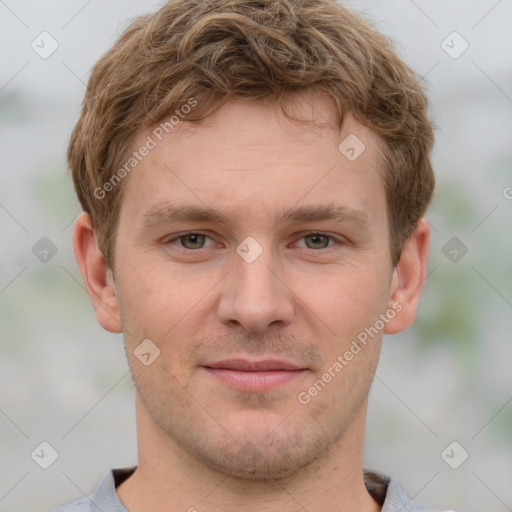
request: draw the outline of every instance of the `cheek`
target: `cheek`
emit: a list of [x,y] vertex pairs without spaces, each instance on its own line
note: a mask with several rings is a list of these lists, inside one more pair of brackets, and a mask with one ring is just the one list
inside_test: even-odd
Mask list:
[[213,295],[208,293],[218,280],[213,273],[203,274],[179,272],[167,264],[160,263],[143,265],[141,261],[130,261],[126,260],[119,269],[119,304],[127,350],[133,351],[143,339],[149,339],[159,347],[162,356],[173,364],[167,369],[174,372],[181,358],[190,344],[190,340],[196,340],[200,338],[208,317],[214,307],[212,300]]
[[183,315],[181,310],[185,307],[185,300],[183,300],[183,292],[171,273],[155,266],[144,265],[139,262],[126,259],[118,268],[118,297],[124,332],[127,339],[145,337],[158,340],[166,330],[171,328],[176,319]]
[[362,268],[348,265],[337,269],[330,274],[312,276],[302,273],[295,277],[296,292],[301,302],[305,304],[304,315],[313,319],[317,317],[334,336],[346,339],[348,335],[354,335],[375,322],[386,307],[389,291],[388,276],[375,265]]

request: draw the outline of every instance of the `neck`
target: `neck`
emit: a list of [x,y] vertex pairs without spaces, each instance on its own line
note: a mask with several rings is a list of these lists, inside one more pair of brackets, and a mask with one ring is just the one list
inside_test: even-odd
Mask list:
[[171,510],[222,512],[243,510],[247,512],[262,512],[279,510],[283,512],[298,512],[306,509],[310,512],[330,511],[347,512],[355,510],[362,512],[378,512],[381,508],[373,499],[364,486],[362,466],[366,404],[362,406],[356,417],[337,444],[330,451],[328,457],[317,461],[293,476],[286,479],[267,481],[244,479],[224,474],[207,466],[183,449],[167,436],[154,424],[141,403],[137,399],[137,422],[139,457],[138,467],[134,474],[117,488],[117,494],[130,512],[151,512]]

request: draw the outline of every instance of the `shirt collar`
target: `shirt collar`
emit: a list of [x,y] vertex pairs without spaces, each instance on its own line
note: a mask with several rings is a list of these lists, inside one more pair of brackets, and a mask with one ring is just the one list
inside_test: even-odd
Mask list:
[[[372,496],[382,507],[382,512],[436,512],[432,509],[428,509],[413,502],[408,497],[404,488],[397,480],[378,471],[365,469],[364,474],[365,485]],[[90,499],[90,512],[129,512],[120,501],[115,488],[135,472],[136,466],[133,467],[117,468],[105,472]]]

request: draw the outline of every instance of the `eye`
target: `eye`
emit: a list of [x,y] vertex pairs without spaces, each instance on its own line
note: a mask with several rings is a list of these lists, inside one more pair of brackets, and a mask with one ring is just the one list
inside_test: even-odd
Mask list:
[[[333,238],[327,235],[320,233],[311,233],[302,237],[300,240],[304,240],[306,248],[311,249],[324,249],[337,243]],[[300,245],[299,245],[301,247],[305,247]]]
[[166,241],[166,244],[172,244],[178,241],[179,243],[178,245],[185,249],[192,250],[196,250],[205,248],[208,240],[212,240],[207,235],[200,233],[194,232],[190,232],[176,236]]

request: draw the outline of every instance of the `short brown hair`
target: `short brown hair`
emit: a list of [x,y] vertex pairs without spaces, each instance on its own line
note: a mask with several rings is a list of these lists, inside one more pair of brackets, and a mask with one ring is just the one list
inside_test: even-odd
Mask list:
[[185,122],[199,123],[228,101],[244,99],[274,99],[280,106],[292,93],[315,89],[328,94],[337,108],[341,125],[346,112],[380,136],[384,147],[381,164],[385,185],[392,260],[397,263],[404,243],[425,213],[433,192],[434,178],[429,157],[433,142],[433,127],[427,116],[428,102],[418,77],[396,54],[388,40],[355,12],[332,0],[171,0],[154,14],[137,18],[93,68],[79,119],[72,134],[68,150],[68,159],[77,195],[84,210],[91,214],[99,245],[109,265],[113,267],[115,236],[123,183],[112,183],[112,177],[120,178],[121,166],[130,156],[129,151],[135,135],[141,130],[155,125],[194,99],[195,109],[188,109]]

